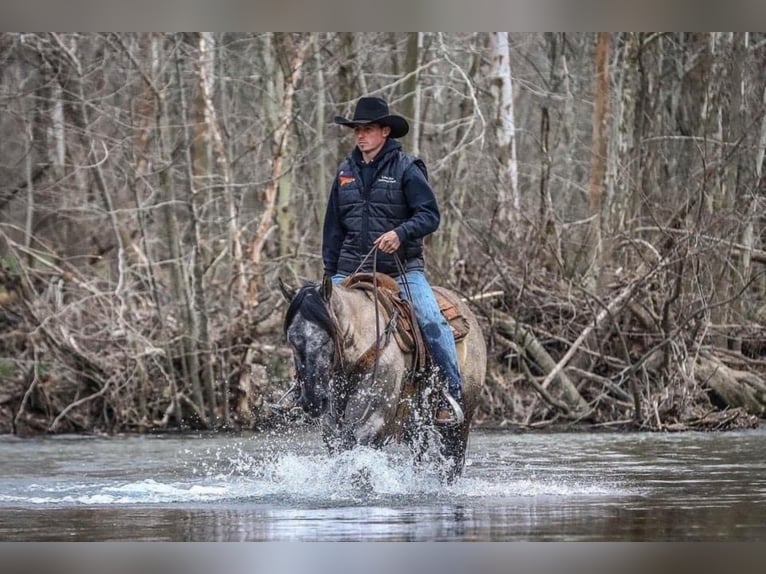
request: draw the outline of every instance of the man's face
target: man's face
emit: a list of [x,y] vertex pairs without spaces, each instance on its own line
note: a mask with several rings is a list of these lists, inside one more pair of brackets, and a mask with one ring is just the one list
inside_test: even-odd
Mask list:
[[385,143],[386,139],[390,133],[390,128],[387,126],[382,126],[375,124],[367,124],[363,125],[358,125],[354,127],[354,132],[357,145],[362,153],[368,155],[374,155],[382,148]]

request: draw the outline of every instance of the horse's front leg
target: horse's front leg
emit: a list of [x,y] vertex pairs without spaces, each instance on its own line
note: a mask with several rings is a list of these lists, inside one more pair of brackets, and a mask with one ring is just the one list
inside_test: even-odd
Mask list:
[[373,412],[370,416],[363,420],[352,425],[349,429],[349,438],[357,445],[375,447],[379,447],[383,445],[385,438],[385,421],[382,415],[378,412]]
[[336,453],[353,448],[357,443],[356,437],[350,427],[332,416],[326,415],[321,420],[321,428],[323,440],[330,453]]
[[375,447],[382,446],[385,438],[385,421],[380,413],[374,412],[368,416],[358,416],[354,409],[347,410],[347,415],[341,422],[329,417],[324,418],[321,423],[322,437],[329,451],[333,453],[351,449],[357,445]]
[[347,403],[343,418],[349,440],[353,440],[354,444],[363,446],[378,447],[382,446],[387,438],[395,418],[401,380],[399,374],[382,368],[373,379],[372,374],[365,377],[357,387]]

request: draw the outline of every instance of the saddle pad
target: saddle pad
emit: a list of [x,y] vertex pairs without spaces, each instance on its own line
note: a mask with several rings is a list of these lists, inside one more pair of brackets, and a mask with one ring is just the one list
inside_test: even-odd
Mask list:
[[440,287],[433,287],[440,310],[442,314],[449,324],[456,342],[461,340],[468,334],[470,327],[467,319],[461,314],[459,309],[456,304],[457,295],[449,292]]

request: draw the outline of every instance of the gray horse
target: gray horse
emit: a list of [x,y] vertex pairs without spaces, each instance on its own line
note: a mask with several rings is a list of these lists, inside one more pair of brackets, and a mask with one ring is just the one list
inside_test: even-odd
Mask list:
[[379,447],[391,440],[404,440],[413,450],[419,462],[432,452],[434,443],[443,463],[439,469],[443,478],[451,482],[462,473],[470,425],[486,373],[486,347],[480,327],[472,311],[458,297],[444,289],[434,288],[448,295],[468,324],[469,332],[457,344],[459,364],[463,379],[464,421],[454,426],[433,425],[434,406],[442,385],[430,386],[424,376],[414,388],[409,382],[413,364],[412,353],[402,351],[391,336],[392,316],[369,292],[333,284],[327,277],[322,284],[308,283],[296,291],[280,283],[282,291],[289,304],[284,323],[286,339],[292,351],[299,392],[297,403],[309,416],[319,419],[324,441],[331,451],[351,448],[356,445]]

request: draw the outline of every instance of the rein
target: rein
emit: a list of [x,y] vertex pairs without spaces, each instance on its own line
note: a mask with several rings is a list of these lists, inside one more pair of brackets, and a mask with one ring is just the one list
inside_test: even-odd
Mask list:
[[[380,352],[376,349],[380,349],[379,345],[380,339],[379,305],[379,294],[376,269],[377,271],[377,259],[378,249],[374,248],[373,261],[373,289],[375,309],[376,342],[375,347],[376,350],[372,373],[372,383],[374,384],[376,381]],[[396,316],[393,313],[391,320]],[[388,337],[386,343],[388,345]],[[389,320],[389,327],[391,323]],[[386,330],[388,332],[388,325]]]
[[[376,335],[375,342],[357,359],[353,365],[344,365],[342,354],[342,346],[339,342],[340,336],[335,339],[335,351],[341,360],[335,362],[340,367],[335,369],[353,375],[359,375],[367,371],[372,367],[372,383],[376,381],[381,352],[389,343],[398,318],[398,309],[394,308],[382,334],[380,330],[380,292],[377,279],[377,272],[372,272],[373,288],[373,300],[375,307],[375,319]],[[354,274],[360,270],[371,254],[373,258],[373,270],[377,268],[377,256],[378,248],[374,246],[361,262]],[[328,309],[332,318],[337,324],[337,320],[331,310]],[[401,263],[397,255],[396,257],[397,264],[401,267]]]

